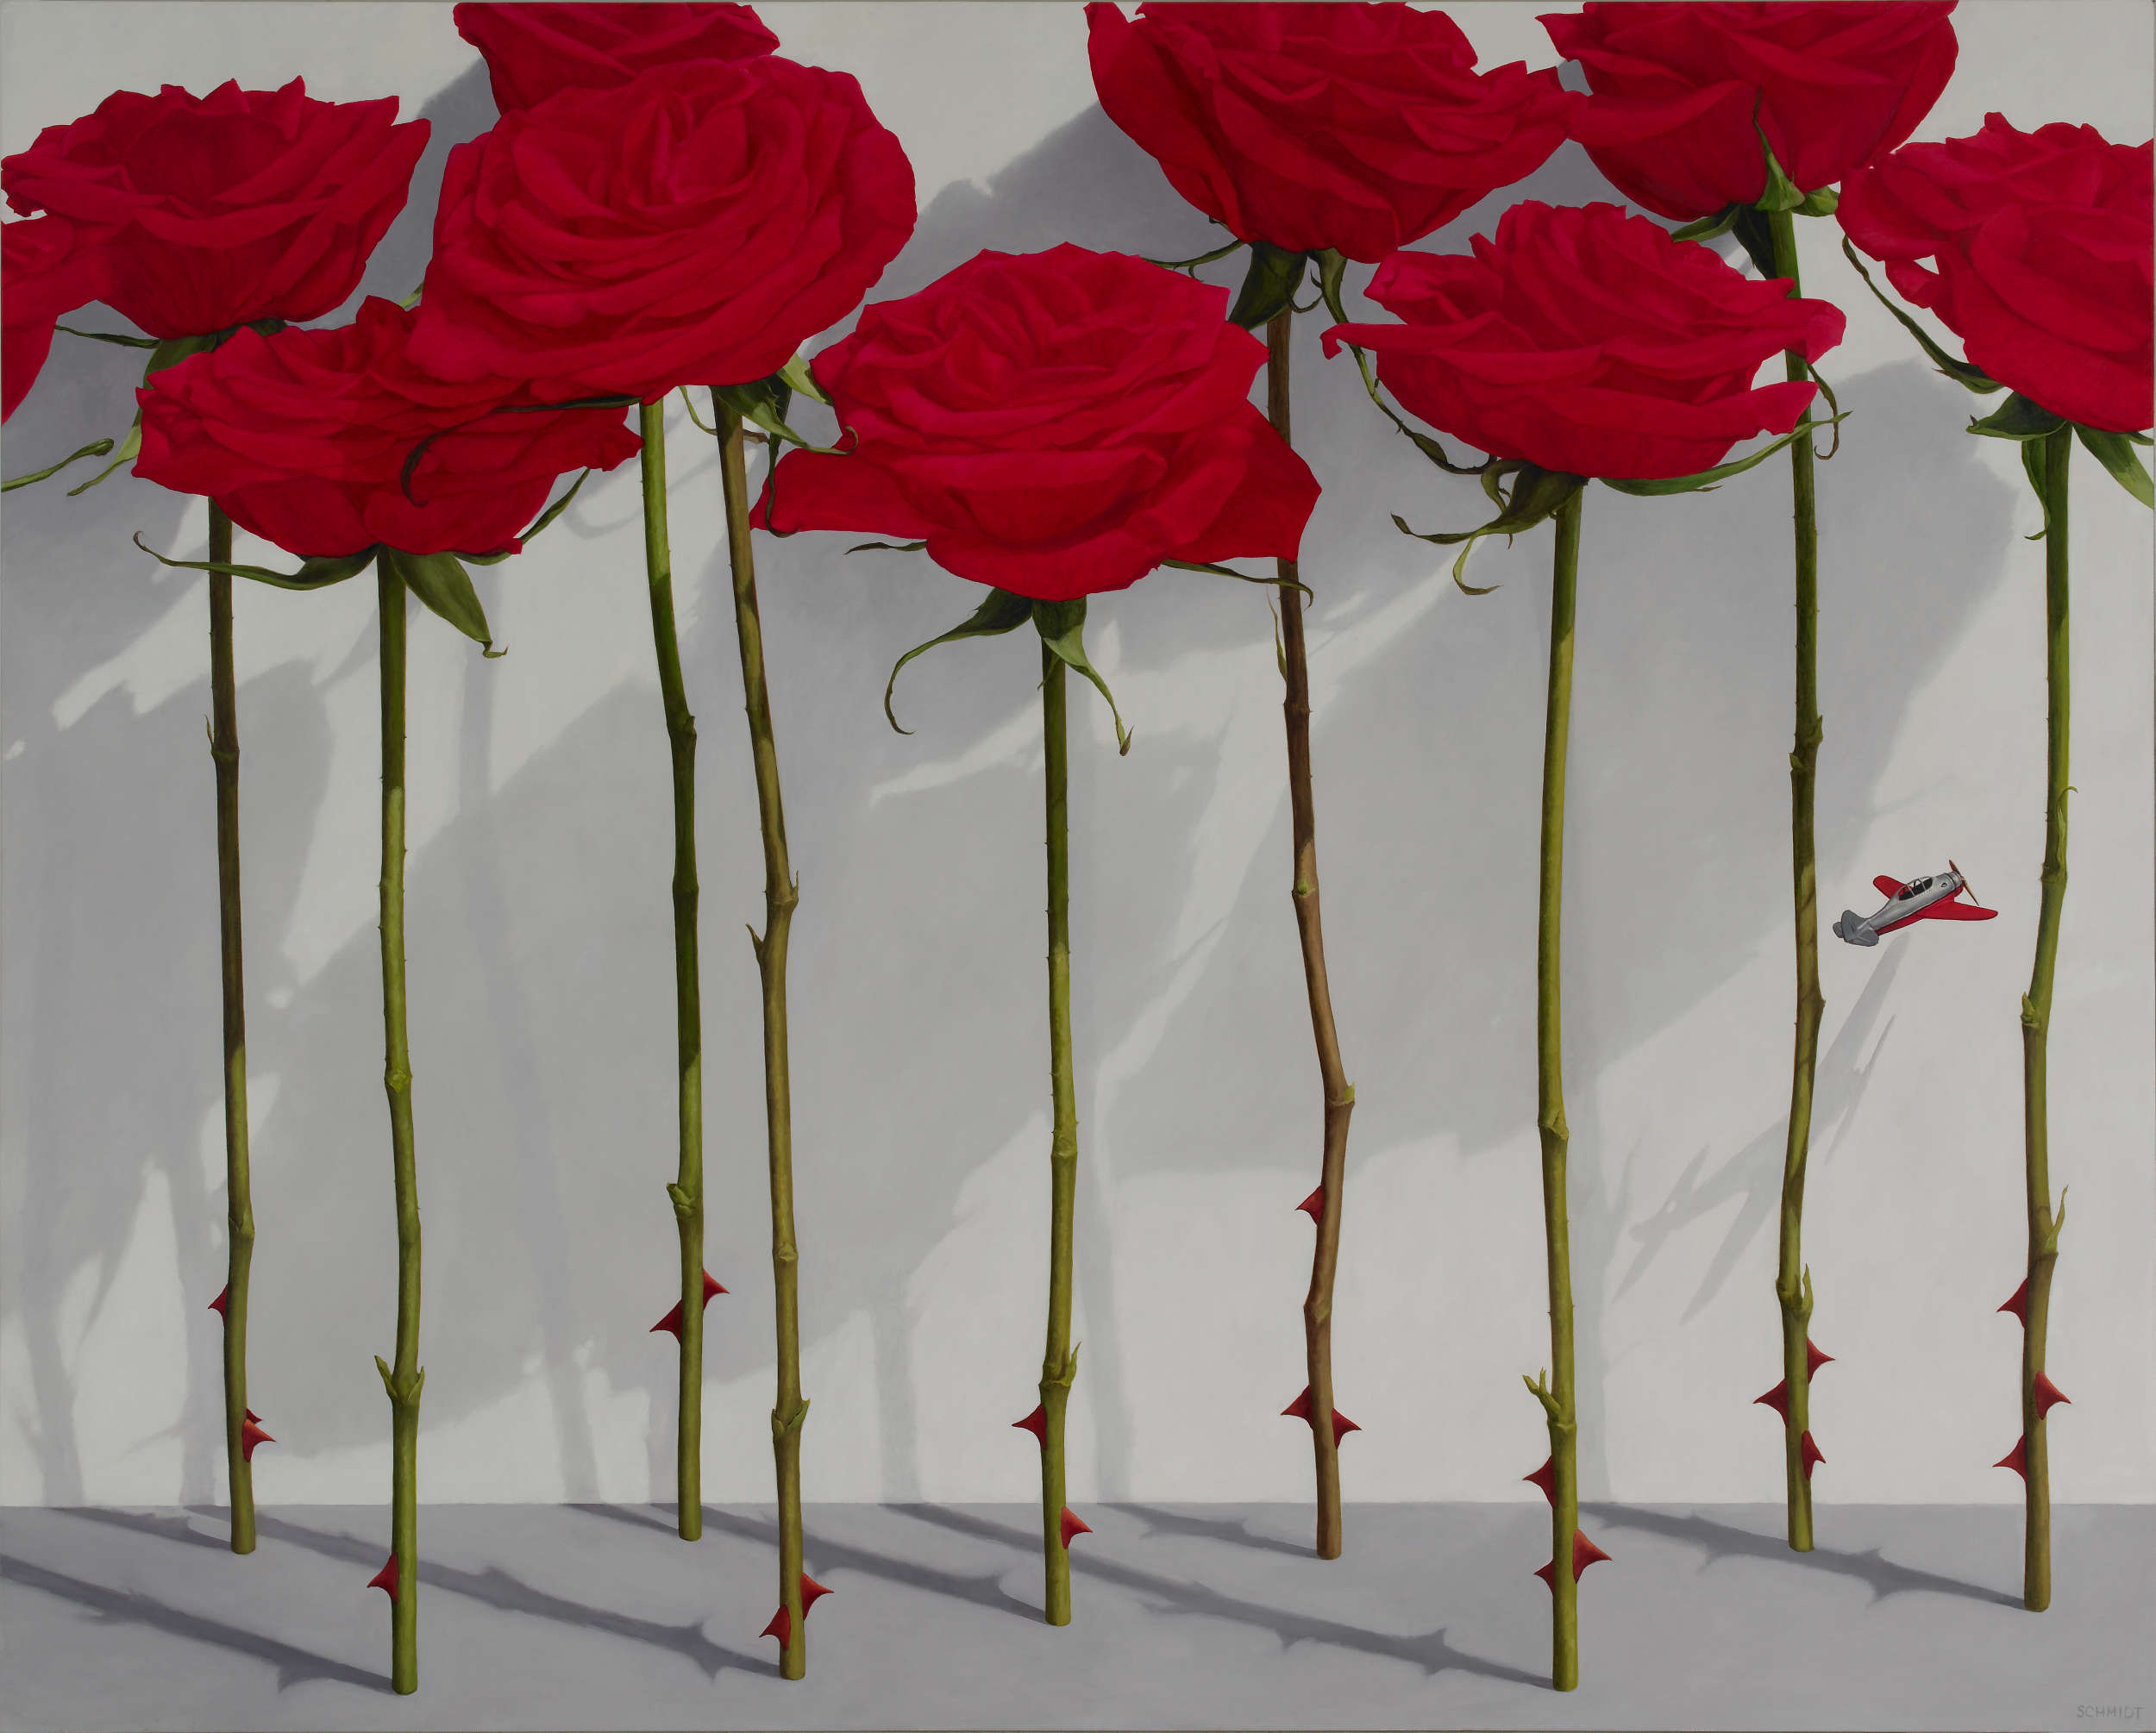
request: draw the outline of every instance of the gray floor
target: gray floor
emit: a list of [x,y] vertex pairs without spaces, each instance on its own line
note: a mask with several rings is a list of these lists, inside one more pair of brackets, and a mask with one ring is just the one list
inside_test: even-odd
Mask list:
[[1582,1579],[1583,1687],[1563,1698],[1547,1689],[1547,1593],[1529,1572],[1546,1551],[1546,1516],[1533,1506],[1350,1506],[1345,1559],[1326,1565],[1309,1555],[1307,1513],[1286,1506],[1089,1506],[1095,1533],[1074,1545],[1075,1622],[1060,1631],[1038,1622],[1039,1542],[1030,1507],[819,1506],[808,1513],[810,1571],[836,1592],[814,1610],[810,1679],[787,1685],[760,1630],[772,1611],[774,1534],[768,1509],[711,1509],[701,1544],[681,1544],[663,1507],[440,1506],[423,1511],[422,1691],[407,1699],[388,1691],[385,1600],[361,1586],[385,1557],[385,1511],[315,1505],[264,1513],[255,1555],[233,1557],[214,1511],[14,1510],[0,1514],[1,1724],[9,1729],[1184,1728],[2146,1729],[2156,1715],[2156,1508],[2063,1507],[2055,1513],[2057,1598],[2046,1615],[2021,1610],[2017,1507],[1821,1507],[1817,1551],[1789,1554],[1774,1506],[1595,1507],[1586,1527],[1614,1557]]

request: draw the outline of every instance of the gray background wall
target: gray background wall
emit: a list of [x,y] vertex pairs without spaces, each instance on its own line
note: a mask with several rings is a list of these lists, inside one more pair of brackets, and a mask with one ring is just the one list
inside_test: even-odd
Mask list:
[[[666,752],[642,591],[635,467],[595,480],[534,551],[479,577],[509,655],[483,661],[423,616],[412,635],[411,1019],[428,1277],[423,1482],[430,1498],[543,1499],[667,1496],[674,1242]],[[2011,447],[1959,431],[1973,401],[1916,359],[1837,252],[1832,222],[1803,225],[1807,287],[1848,312],[1849,340],[1826,362],[1852,416],[1822,472],[1821,911],[1874,905],[1873,874],[1915,875],[1952,855],[2002,917],[1852,950],[1830,938],[1807,1246],[1833,1364],[1814,1386],[1821,1500],[2010,1500],[2013,1321],[1993,1314],[2020,1278],[2019,998],[2034,923],[2044,754],[2038,524]],[[773,689],[800,878],[792,984],[812,1498],[1025,1498],[1046,1237],[1037,711],[1031,651],[1015,637],[940,652],[907,671],[902,739],[878,707],[901,650],[956,622],[979,591],[899,555],[846,558],[848,537],[759,538]],[[127,546],[202,557],[200,505],[127,476],[72,501],[47,485],[8,499],[0,584],[0,1501],[160,1503],[222,1496],[216,1321],[203,1307],[223,1279],[211,782],[203,590]],[[1296,429],[1326,490],[1306,542],[1327,938],[1350,1074],[1358,1088],[1336,1334],[1351,1498],[1531,1499],[1540,1413],[1517,1376],[1546,1356],[1533,1129],[1533,859],[1546,626],[1547,532],[1476,554],[1478,598],[1462,596],[1419,528],[1479,522],[1481,497],[1434,473],[1374,416],[1346,364],[1299,332]],[[1704,1500],[1778,1497],[1773,1223],[1786,1106],[1790,988],[1785,755],[1790,723],[1785,471],[1673,502],[1589,495],[1578,631],[1564,973],[1583,1467],[1590,1496]],[[1278,691],[1263,591],[1164,572],[1096,606],[1090,641],[1138,740],[1119,760],[1103,710],[1075,704],[1074,931],[1081,1141],[1075,1498],[1298,1498],[1307,1492],[1301,1427],[1276,1417],[1300,1385],[1318,1093],[1288,898]],[[380,1092],[372,592],[238,598],[256,1206],[253,1398],[279,1442],[257,1459],[266,1502],[379,1499],[386,1484],[387,1413],[368,1361],[391,1340],[393,1234]],[[2054,1180],[2070,1186],[2051,1370],[2073,1405],[2053,1425],[2056,1496],[2147,1500],[2155,1482],[2150,518],[2087,461],[2077,462],[2073,878],[2065,923],[2053,1049]],[[1094,105],[1076,4],[768,5],[786,53],[853,71],[913,156],[923,217],[877,295],[921,286],[982,247],[1181,253],[1210,233]],[[670,425],[674,545],[700,762],[711,1268],[733,1291],[712,1304],[706,1496],[768,1498],[771,1329],[754,965],[760,866],[710,443],[677,414]],[[0,135],[9,151],[114,88],[308,82],[334,98],[393,92],[435,123],[411,203],[364,286],[395,296],[420,280],[442,159],[492,122],[447,5],[9,4]],[[2082,118],[2137,142],[2150,134],[2151,17],[2147,7],[1964,0],[1961,69],[1921,135]],[[130,356],[66,339],[5,438],[17,472],[126,422]],[[1576,148],[1426,244],[1459,250],[1513,198],[1612,196]],[[1528,5],[1457,5],[1485,62],[1554,59]]]

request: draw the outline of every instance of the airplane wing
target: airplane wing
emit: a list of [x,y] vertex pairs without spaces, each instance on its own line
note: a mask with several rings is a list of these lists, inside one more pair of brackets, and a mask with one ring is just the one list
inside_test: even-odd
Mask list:
[[1890,898],[1896,895],[1903,887],[1903,882],[1882,874],[1873,879],[1875,889],[1882,895]]
[[1962,921],[1986,920],[1996,917],[1998,911],[1984,908],[1951,898],[1934,904],[1921,912],[1917,918],[1935,918]]

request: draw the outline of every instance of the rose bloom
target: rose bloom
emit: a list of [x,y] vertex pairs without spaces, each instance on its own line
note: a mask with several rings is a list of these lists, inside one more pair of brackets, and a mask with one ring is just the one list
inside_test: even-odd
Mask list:
[[844,455],[793,450],[782,458],[754,522],[761,528],[869,530],[924,540],[929,557],[955,574],[1035,599],[1062,600],[1128,586],[1169,558],[1195,561],[1263,555],[1293,558],[1319,490],[1310,471],[1249,400],[1250,384],[1268,353],[1257,338],[1225,321],[1228,293],[1131,257],[1064,245],[1031,256],[984,252],[913,296],[867,307],[855,332],[817,357],[816,372],[856,441]]
[[1396,253],[1379,268],[1368,294],[1405,323],[1336,326],[1323,339],[1329,355],[1344,341],[1376,353],[1379,378],[1410,412],[1493,456],[1587,477],[1667,479],[1714,466],[1737,442],[1762,432],[1784,433],[1795,427],[1816,392],[1812,383],[1751,384],[1763,361],[1791,347],[1814,360],[1842,338],[1844,316],[1829,303],[1789,297],[1787,279],[1752,280],[1699,245],[1673,241],[1655,223],[1608,203],[1559,208],[1527,201],[1506,211],[1494,241],[1476,235],[1471,257]]
[[2023,134],[1995,112],[1973,137],[1904,147],[1847,184],[1837,214],[1853,244],[1883,262],[1890,282],[1910,302],[1933,311],[1963,340],[1970,363],[2063,417],[2113,432],[2140,431],[2152,424],[2152,144],[2112,145],[2091,127],[2055,122]]
[[661,3],[661,0],[640,0],[639,3],[573,3],[573,0],[546,0],[546,3],[459,3],[453,14],[458,34],[479,51],[488,67],[497,109],[503,114],[530,106],[564,88],[609,89],[655,66],[702,59],[729,61],[755,58],[775,51],[779,41],[745,4]]
[[48,216],[0,226],[0,421],[10,416],[34,384],[47,357],[58,317],[105,295],[109,272],[102,249],[78,247],[72,228],[65,219]]
[[1529,72],[1519,63],[1478,74],[1473,46],[1444,13],[1351,0],[1302,3],[1145,3],[1133,22],[1115,5],[1099,0],[1087,8],[1094,78],[1105,113],[1157,160],[1177,192],[1238,238],[1296,250],[1332,249],[1369,263],[1450,222],[1490,191],[1531,174],[1562,144],[1576,95],[1562,90],[1554,69]]
[[682,384],[746,384],[778,372],[804,341],[851,311],[910,236],[916,217],[912,169],[896,138],[874,120],[854,78],[768,56],[735,64],[706,61],[661,68],[608,90],[567,90],[450,152],[412,356],[447,379],[524,382],[544,401],[624,392],[653,402]]
[[79,241],[108,249],[111,279],[101,299],[157,338],[204,335],[266,318],[300,322],[330,313],[355,289],[370,253],[404,203],[410,179],[429,134],[425,120],[397,124],[395,98],[335,104],[310,99],[298,78],[276,91],[245,91],[230,81],[200,99],[169,84],[155,97],[116,91],[85,118],[43,130],[29,148],[0,162],[0,185],[16,212],[51,211],[74,224]]
[[1806,193],[1836,184],[1908,138],[1938,98],[1955,68],[1957,48],[1949,0],[1767,0],[1763,3],[1707,3],[1705,0],[1590,0],[1580,12],[1539,18],[1561,55],[1581,63],[1593,96],[1574,117],[1571,132],[1608,179],[1633,203],[1682,222],[1760,199],[1767,174],[1760,128],[1789,178]]
[[[303,558],[352,554],[380,544],[411,554],[513,552],[565,470],[614,467],[642,448],[619,410],[517,411],[492,397],[433,379],[412,366],[404,353],[414,315],[382,298],[368,297],[353,324],[331,329],[288,328],[267,338],[246,329],[216,349],[157,372],[139,393],[143,433],[136,473],[174,490],[208,495],[241,527]],[[402,472],[412,450],[433,435],[406,485]]]

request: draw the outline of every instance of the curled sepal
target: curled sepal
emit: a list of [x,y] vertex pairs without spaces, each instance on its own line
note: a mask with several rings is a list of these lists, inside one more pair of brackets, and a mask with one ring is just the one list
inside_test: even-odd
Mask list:
[[483,655],[491,659],[507,654],[494,648],[486,617],[462,562],[453,554],[416,554],[385,548],[383,554],[412,593],[436,614],[481,645]]
[[1603,477],[1603,484],[1623,493],[1641,497],[1661,497],[1710,490],[1719,483],[1752,468],[1823,424],[1838,429],[1839,422],[1851,412],[1838,412],[1827,420],[1808,420],[1743,459],[1689,475],[1673,478],[1642,479]]
[[[1392,520],[1401,533],[1438,545],[1464,545],[1451,570],[1454,581],[1466,594],[1487,594],[1496,585],[1477,588],[1464,582],[1464,567],[1476,542],[1486,536],[1501,534],[1509,537],[1538,525],[1552,516],[1585,486],[1587,478],[1522,463],[1503,465],[1484,475],[1484,488],[1501,506],[1499,516],[1478,528],[1464,532],[1418,532],[1396,514]],[[1512,484],[1507,491],[1501,484],[1507,477]]]
[[1228,316],[1230,322],[1251,330],[1262,327],[1280,313],[1289,309],[1312,255],[1308,252],[1283,248],[1264,241],[1251,241],[1251,260],[1242,288]]
[[2064,419],[2016,391],[1996,410],[1981,419],[1971,418],[1966,430],[1971,434],[2021,441],[2043,438],[2065,424]]
[[2156,507],[2156,488],[2148,472],[2134,454],[2132,436],[2075,422],[2074,430],[2080,441],[2114,479],[2145,506]]
[[140,410],[116,448],[107,446],[113,453],[112,460],[95,476],[69,490],[67,497],[77,497],[99,484],[135,459],[140,454],[141,434]]
[[898,675],[908,662],[934,648],[961,640],[1008,633],[1031,617],[1034,604],[1031,599],[998,589],[993,591],[968,619],[952,629],[908,651],[894,664],[884,698],[887,717],[894,730],[902,734],[911,733],[897,723],[892,707],[892,696]]
[[160,340],[155,338],[82,330],[55,322],[55,331],[79,338],[112,345],[153,351],[160,347]]
[[[2053,435],[2020,441],[2020,453],[2025,473],[2038,500],[2042,516],[2042,528],[2023,539],[2031,541],[2044,540],[2052,528],[2052,515],[2046,475],[2045,441]],[[2025,996],[2023,1019],[2025,1025],[2031,1023],[2031,1012]],[[2064,422],[2057,436],[2063,436]]]
[[0,483],[0,492],[9,491],[47,479],[81,459],[105,455],[115,450],[115,441],[108,437],[93,441],[44,469]]
[[[548,527],[566,510],[592,472],[587,466],[562,496],[545,508],[531,525],[517,537],[520,543],[528,543]],[[467,565],[491,566],[500,563],[511,555],[506,551],[481,554],[465,554],[459,556]]]
[[1090,681],[1109,704],[1121,754],[1127,754],[1132,736],[1122,723],[1111,691],[1087,658],[1082,641],[1082,629],[1087,610],[1085,597],[1060,601],[1036,601],[1032,605],[1032,618],[1042,641],[1057,659]]
[[1845,236],[1841,248],[1874,296],[1917,341],[1939,371],[1977,394],[1988,394],[2003,388],[2002,384],[1967,361],[1953,359],[1909,316],[1874,284],[1850,241]]
[[1829,418],[1827,423],[1833,429],[1833,441],[1828,450],[1822,454],[1814,451],[1819,461],[1830,461],[1839,452],[1839,422],[1843,418],[1835,393],[1827,380],[1810,362],[1805,363],[1807,372],[1828,408]]
[[1223,246],[1186,260],[1169,260],[1145,258],[1144,261],[1167,269],[1181,271],[1194,277],[1194,267],[1228,256],[1246,244],[1239,240],[1232,240]]
[[841,445],[818,446],[792,428],[784,419],[796,390],[788,372],[798,377],[805,372],[805,365],[797,358],[786,371],[746,385],[710,387],[716,420],[720,405],[739,421],[751,422],[773,439],[793,444],[809,451],[828,454],[849,448]]
[[1164,567],[1226,577],[1251,584],[1282,588],[1293,588],[1314,600],[1314,592],[1298,580],[1275,576],[1262,576],[1245,573],[1219,563],[1164,559],[1160,563]]
[[343,581],[365,570],[373,561],[377,550],[372,547],[350,555],[319,557],[305,560],[297,572],[288,573],[261,566],[231,562],[183,560],[168,558],[147,546],[137,531],[133,537],[135,546],[169,567],[202,570],[268,584],[275,587],[296,591],[317,590]]

